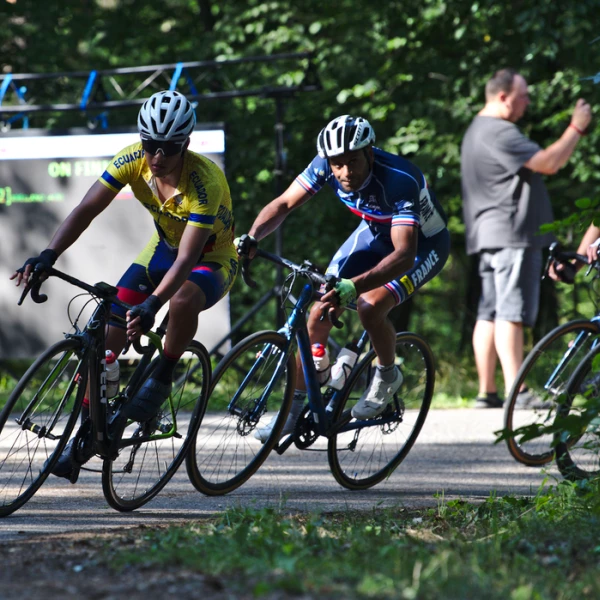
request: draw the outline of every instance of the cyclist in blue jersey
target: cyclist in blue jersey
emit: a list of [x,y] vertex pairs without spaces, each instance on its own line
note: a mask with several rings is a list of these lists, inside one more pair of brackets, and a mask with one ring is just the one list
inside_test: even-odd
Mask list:
[[[307,167],[291,184],[284,193],[263,208],[247,234],[235,240],[239,256],[253,256],[257,242],[278,228],[290,212],[306,203],[327,183],[348,209],[361,219],[361,223],[334,255],[327,272],[342,278],[336,287],[312,307],[308,322],[309,335],[312,343],[326,344],[332,325],[329,320],[321,320],[322,311],[334,310],[338,316],[348,304],[356,302],[360,319],[368,334],[378,358],[377,371],[369,388],[352,410],[352,415],[359,419],[373,418],[383,411],[403,382],[403,375],[395,363],[395,330],[388,316],[389,312],[440,272],[449,255],[449,235],[446,216],[418,167],[406,159],[374,147],[375,133],[367,119],[345,115],[332,120],[320,133],[317,142],[318,154]],[[290,433],[305,403],[306,394],[302,368],[298,363],[298,385],[284,434]],[[264,441],[270,432],[270,424],[255,432],[255,436]]]

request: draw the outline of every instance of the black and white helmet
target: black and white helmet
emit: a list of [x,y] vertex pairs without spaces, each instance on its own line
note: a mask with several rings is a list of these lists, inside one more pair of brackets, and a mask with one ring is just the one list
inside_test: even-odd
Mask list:
[[138,115],[138,129],[142,137],[162,141],[184,142],[190,136],[195,124],[195,115],[193,107],[184,95],[176,91],[169,91],[156,92],[143,104]]
[[370,145],[375,141],[375,134],[373,129],[368,121],[361,117],[353,117],[349,115],[343,115],[332,120],[320,133],[317,140],[317,148],[319,156],[323,158],[327,158],[343,154],[349,151],[357,150]]

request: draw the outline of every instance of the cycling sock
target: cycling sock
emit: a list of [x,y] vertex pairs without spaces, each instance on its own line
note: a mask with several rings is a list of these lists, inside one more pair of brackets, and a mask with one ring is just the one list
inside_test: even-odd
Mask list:
[[306,390],[298,390],[297,388],[294,392],[291,409],[290,410],[290,415],[293,415],[297,418],[301,412],[305,404],[307,394]]
[[164,350],[157,366],[152,375],[152,378],[163,383],[171,383],[173,378],[173,374],[175,367],[180,359],[181,355],[178,356],[169,354],[166,350]]
[[389,383],[393,382],[396,378],[396,372],[395,370],[396,366],[393,362],[391,365],[383,366],[378,363],[376,366],[377,372],[381,378],[384,382]]

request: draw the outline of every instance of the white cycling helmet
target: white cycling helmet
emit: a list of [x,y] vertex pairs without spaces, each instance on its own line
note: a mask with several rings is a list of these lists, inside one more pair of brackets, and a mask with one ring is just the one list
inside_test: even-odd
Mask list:
[[195,124],[195,115],[193,107],[184,95],[176,91],[164,91],[153,94],[142,106],[138,115],[138,130],[142,137],[160,141],[184,142],[190,136]]
[[319,156],[323,158],[327,158],[343,154],[349,151],[357,150],[368,146],[375,141],[375,134],[373,128],[367,120],[361,117],[353,117],[349,115],[343,115],[332,120],[319,134],[317,140],[317,148]]

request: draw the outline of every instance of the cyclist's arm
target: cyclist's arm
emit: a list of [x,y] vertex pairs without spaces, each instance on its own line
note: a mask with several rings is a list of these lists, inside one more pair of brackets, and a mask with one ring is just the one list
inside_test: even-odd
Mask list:
[[290,212],[307,202],[313,196],[295,181],[293,181],[286,191],[278,197],[273,200],[262,209],[253,224],[248,233],[259,241],[278,228],[283,222]]
[[413,267],[417,251],[418,239],[418,226],[397,226],[391,228],[391,237],[394,248],[391,254],[382,259],[374,268],[352,279],[356,288],[357,296],[371,290],[382,286],[405,273]]
[[97,181],[90,188],[79,205],[75,208],[60,226],[47,248],[54,250],[59,255],[71,246],[89,226],[94,219],[104,210],[108,207],[116,195],[114,191]]
[[[53,250],[58,257],[77,240],[97,215],[101,213],[111,202],[117,194],[96,181],[88,191],[81,202],[62,223],[46,249]],[[18,287],[22,282],[28,284],[33,268],[33,264],[27,264],[22,272],[18,270],[9,278],[16,281]]]
[[[583,237],[577,250],[578,254],[586,255],[590,261],[594,261],[598,259],[598,245],[591,246],[600,238],[600,227],[596,226],[592,223],[588,228]],[[585,266],[581,263],[577,262],[575,266],[579,269]]]
[[153,294],[161,300],[163,304],[169,300],[179,289],[187,279],[202,253],[204,247],[212,232],[212,229],[200,228],[189,225],[185,227],[178,250],[176,259],[167,272]]

